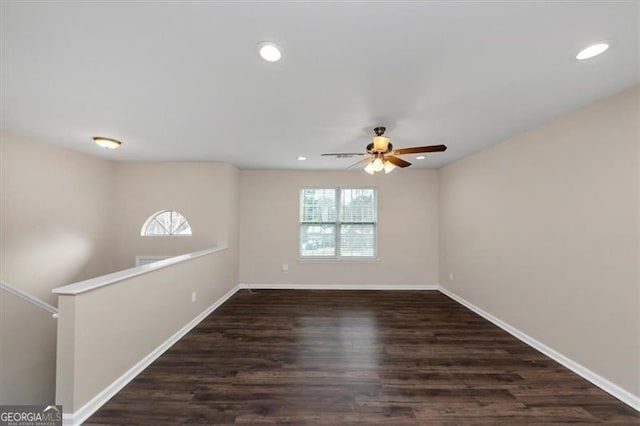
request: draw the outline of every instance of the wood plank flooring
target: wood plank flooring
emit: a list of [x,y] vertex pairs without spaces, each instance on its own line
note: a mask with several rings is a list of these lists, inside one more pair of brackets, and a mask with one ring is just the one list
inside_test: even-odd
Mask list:
[[157,360],[89,419],[86,424],[280,424],[383,425],[601,423],[640,424],[640,414],[573,373],[437,291],[336,291],[262,290],[253,294],[244,289],[235,295]]

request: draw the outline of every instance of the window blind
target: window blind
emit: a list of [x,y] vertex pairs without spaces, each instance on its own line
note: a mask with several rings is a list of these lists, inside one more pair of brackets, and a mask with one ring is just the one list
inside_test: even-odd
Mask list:
[[300,257],[376,257],[376,243],[376,190],[372,188],[304,188],[300,194]]

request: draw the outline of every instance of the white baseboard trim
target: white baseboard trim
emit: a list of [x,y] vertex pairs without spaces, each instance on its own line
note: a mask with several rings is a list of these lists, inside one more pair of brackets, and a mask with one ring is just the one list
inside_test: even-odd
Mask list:
[[179,340],[238,291],[240,286],[236,285],[220,298],[197,316],[145,357],[79,409],[73,413],[63,413],[63,425],[73,426],[80,425],[118,392],[123,388],[174,344]]
[[265,289],[312,290],[401,290],[405,291],[410,290],[439,290],[440,286],[437,284],[401,284],[397,285],[385,284],[302,284],[278,284],[248,283],[242,283],[238,285],[242,289]]
[[240,289],[280,289],[305,290],[437,290],[481,316],[525,343],[541,352],[636,410],[640,412],[640,398],[565,356],[471,303],[447,289],[437,284],[373,285],[338,284],[276,284],[242,283],[232,288],[228,292],[164,342],[111,384],[74,413],[63,413],[63,422],[64,426],[73,426],[80,425],[111,398],[174,344],[220,306]]
[[481,316],[525,343],[539,351],[590,382],[611,395],[638,411],[640,411],[640,398],[578,363],[570,359],[539,341],[521,331],[480,308],[440,285],[439,291],[459,303]]

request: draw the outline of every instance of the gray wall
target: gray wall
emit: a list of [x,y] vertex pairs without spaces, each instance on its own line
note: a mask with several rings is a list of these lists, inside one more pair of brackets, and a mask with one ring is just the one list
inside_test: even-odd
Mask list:
[[[144,162],[119,162],[114,164],[114,206],[119,210],[115,216],[118,225],[111,228],[114,236],[113,262],[116,270],[132,267],[136,255],[174,256],[206,248],[221,243],[229,245],[235,253],[238,249],[237,245],[238,197],[240,174],[236,168],[226,163]],[[179,211],[190,222],[194,236],[150,237],[143,237],[139,234],[144,223],[153,213],[167,209]]]
[[632,393],[640,396],[640,299],[638,275],[639,209],[638,113],[639,91],[635,88],[582,109],[441,169],[440,178],[440,283],[467,300]]
[[87,155],[3,133],[0,138],[0,189],[1,193],[0,248],[2,253],[0,273],[3,281],[55,305],[57,300],[50,290],[56,286],[89,278],[112,271],[110,250],[112,242],[109,222],[112,209],[112,178],[113,164],[109,161]]
[[[361,171],[241,171],[240,229],[240,281],[247,284],[262,283],[297,284],[361,284],[365,285],[438,284],[438,176],[435,170],[409,170],[394,170],[390,175],[381,174],[371,176]],[[299,209],[299,191],[305,187],[354,187],[376,187],[378,191],[378,261],[354,263],[314,263],[298,261]],[[282,264],[290,265],[287,273],[282,272]]]
[[[111,271],[110,245],[112,240],[108,231],[112,185],[111,178],[112,164],[105,160],[2,133],[0,137],[0,280],[57,306],[57,299],[50,290],[59,285],[89,278]],[[0,403],[50,403],[54,400],[55,378],[55,320],[47,313],[0,289]]]
[[[55,306],[59,302],[51,292],[53,288],[133,266],[135,255],[154,255],[173,256],[220,244],[230,246],[225,255],[226,263],[234,272],[232,284],[238,283],[238,235],[239,171],[231,165],[219,163],[116,163],[46,144],[3,133],[0,146],[1,174],[0,279]],[[50,403],[54,400],[55,382],[55,320],[47,313],[7,293],[0,291],[0,403]],[[161,209],[175,209],[184,214],[191,223],[194,237],[140,237],[141,226],[151,214]]]

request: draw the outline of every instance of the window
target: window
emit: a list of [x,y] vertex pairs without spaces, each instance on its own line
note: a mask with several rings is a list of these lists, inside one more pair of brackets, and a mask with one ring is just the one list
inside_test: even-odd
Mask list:
[[179,213],[175,211],[165,210],[156,213],[149,218],[142,227],[141,234],[143,236],[171,236],[175,235],[186,236],[191,236],[192,232],[191,228],[187,220]]
[[372,188],[356,189],[332,188],[321,189],[307,188],[300,191],[300,225],[299,246],[300,256],[304,258],[371,258],[376,256],[376,190]]

